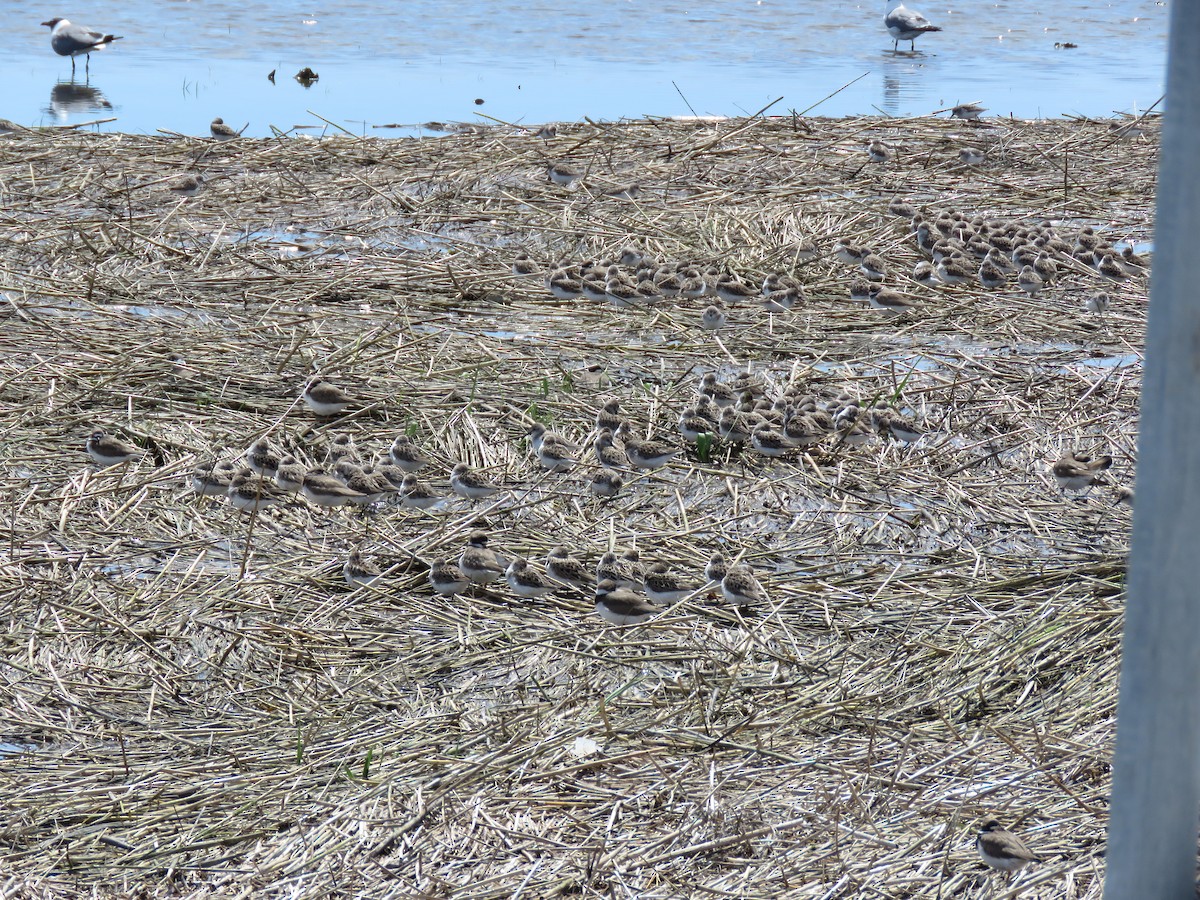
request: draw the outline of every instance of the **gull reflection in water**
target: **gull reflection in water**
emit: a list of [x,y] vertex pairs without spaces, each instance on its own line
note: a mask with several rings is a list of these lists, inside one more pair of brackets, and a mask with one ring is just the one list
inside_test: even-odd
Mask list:
[[66,121],[71,114],[111,112],[113,108],[112,103],[106,99],[100,89],[91,85],[72,82],[58,82],[52,87],[49,106],[46,111],[59,121]]

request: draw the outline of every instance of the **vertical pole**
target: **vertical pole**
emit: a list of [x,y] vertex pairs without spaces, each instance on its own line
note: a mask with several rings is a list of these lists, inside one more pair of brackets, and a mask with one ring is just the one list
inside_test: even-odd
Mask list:
[[1196,900],[1197,817],[1200,812],[1200,292],[1193,274],[1200,224],[1200,11],[1192,2],[1171,3],[1166,102],[1159,171],[1152,298],[1148,320],[1146,364],[1142,392],[1136,508],[1134,516],[1107,859],[1105,900]]

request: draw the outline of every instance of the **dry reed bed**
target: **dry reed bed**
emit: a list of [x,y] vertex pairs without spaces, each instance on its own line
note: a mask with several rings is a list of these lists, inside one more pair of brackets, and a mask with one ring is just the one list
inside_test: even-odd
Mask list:
[[[1114,240],[1150,238],[1158,123],[1115,132],[1108,123],[786,119],[565,126],[550,143],[503,127],[430,140],[280,139],[225,144],[147,137],[30,132],[0,144],[0,400],[5,424],[0,461],[7,529],[0,552],[0,592],[6,619],[0,771],[7,813],[0,839],[4,896],[126,895],[621,896],[1100,896],[1128,512],[1101,486],[1082,503],[1061,498],[1046,468],[1065,448],[1113,453],[1112,483],[1132,482],[1146,280],[1121,284],[1103,321],[1081,310],[1095,277],[1078,271],[1041,298],[907,284],[916,251],[887,201],[1035,222],[1049,217],[1065,235],[1093,223]],[[611,504],[593,501],[581,476],[538,473],[522,437],[532,416],[583,439],[601,396],[617,396],[641,428],[668,438],[701,373],[750,366],[777,391],[795,380],[912,410],[931,431],[919,444],[834,449],[774,462],[721,451],[636,480]],[[264,434],[318,458],[331,435],[348,431],[369,452],[407,429],[440,460],[485,466],[511,488],[498,503],[453,502],[437,513],[314,511],[297,506],[248,517],[189,495],[185,480],[195,461]],[[457,553],[478,521],[502,548],[534,558],[565,542],[587,556],[629,546],[695,577],[714,548],[744,559],[763,577],[772,603],[743,628],[721,600],[703,591],[643,627],[604,627],[581,595],[518,603],[503,589],[448,601],[430,594],[418,561]],[[507,272],[518,249],[544,261],[609,255],[623,246],[725,265],[749,278],[794,270],[809,300],[786,316],[740,307],[716,336],[700,330],[697,304],[631,312],[561,301]],[[847,299],[848,269],[830,258],[795,264],[796,241],[848,236],[878,249],[921,308],[893,321]],[[972,847],[973,826],[986,810],[1014,826],[1050,861],[1007,887],[985,879]],[[333,423],[312,419],[295,400],[311,371],[326,373],[362,400],[354,414]],[[149,451],[134,469],[94,472],[81,446],[95,424],[129,435]],[[347,591],[340,563],[355,545],[394,567],[382,586]],[[582,189],[548,184],[543,163],[564,159],[587,171]],[[184,170],[205,173],[207,190],[182,202],[163,183]],[[863,167],[865,141],[878,136],[898,147],[894,162]],[[957,149],[987,148],[987,166],[962,168]],[[633,181],[641,190],[632,200],[603,193]]]

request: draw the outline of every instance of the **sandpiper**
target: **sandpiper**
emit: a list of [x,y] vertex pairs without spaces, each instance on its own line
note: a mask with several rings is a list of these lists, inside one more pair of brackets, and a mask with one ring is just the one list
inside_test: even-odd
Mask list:
[[202,496],[226,496],[230,482],[236,470],[233,462],[229,460],[197,465],[193,470],[190,482],[190,486],[194,492]]
[[893,151],[890,146],[881,140],[877,139],[873,139],[867,144],[866,151],[871,162],[882,163],[891,159],[893,155]]
[[320,378],[314,378],[308,382],[303,393],[303,399],[308,408],[319,416],[333,416],[341,413],[351,404],[352,398],[336,386]]
[[792,447],[784,434],[779,430],[769,425],[764,423],[753,430],[750,436],[751,443],[755,450],[768,457],[779,457],[788,453]]
[[267,478],[274,479],[278,467],[280,463],[280,457],[271,447],[266,438],[259,438],[252,443],[247,450],[244,457],[245,462],[255,474],[262,475]]
[[548,552],[545,562],[548,575],[561,583],[574,587],[589,590],[594,582],[589,569],[583,562],[571,555],[569,549],[564,546],[558,546]]
[[978,276],[981,286],[986,289],[991,290],[1002,288],[1007,282],[1007,276],[990,261],[985,258],[981,264],[979,269]]
[[583,296],[581,283],[579,279],[566,272],[556,272],[547,278],[546,285],[547,289],[554,297],[564,300],[576,300]]
[[889,9],[885,17],[884,23],[889,33],[894,39],[893,53],[898,52],[898,43],[907,39],[910,43],[910,52],[915,52],[915,38],[925,33],[938,32],[942,30],[939,26],[934,26],[920,13],[907,9],[901,0],[889,0]]
[[462,552],[458,561],[458,568],[467,579],[476,584],[486,584],[496,581],[505,573],[506,567],[495,552],[488,547],[488,534],[482,530],[475,530],[469,536],[468,545]]
[[721,588],[723,596],[731,603],[740,608],[763,604],[767,602],[767,594],[748,566],[737,565],[729,567],[721,581]]
[[733,407],[737,401],[737,397],[732,387],[721,382],[715,372],[708,372],[703,375],[698,383],[697,392],[699,396],[709,398],[720,408]]
[[681,579],[670,573],[669,568],[665,563],[657,562],[646,568],[644,579],[644,589],[648,598],[655,604],[665,605],[677,602],[690,594],[692,590],[683,583]]
[[106,434],[103,430],[97,429],[89,437],[85,446],[87,452],[98,467],[109,467],[138,459],[144,454],[141,450],[119,438]]
[[724,327],[727,323],[727,319],[726,315],[722,309],[715,305],[709,305],[704,310],[701,317],[701,327],[707,331],[717,331]]
[[680,448],[658,440],[637,438],[631,432],[628,423],[624,423],[618,433],[623,442],[626,456],[630,463],[638,469],[655,470],[666,465],[681,452]]
[[470,500],[486,499],[499,491],[500,487],[480,471],[473,469],[465,463],[457,463],[452,470],[449,481],[454,492],[460,496]]
[[715,287],[715,294],[722,302],[733,305],[756,300],[760,293],[758,289],[741,281],[732,275],[723,275],[717,281]]
[[527,278],[536,277],[539,271],[538,265],[526,253],[520,253],[514,258],[511,269],[512,273],[515,277]]
[[1018,837],[1006,830],[995,819],[990,819],[983,824],[976,838],[976,848],[983,862],[993,869],[1007,873],[1017,872],[1030,863],[1038,863],[1043,862]]
[[874,287],[869,297],[870,305],[874,308],[884,311],[892,315],[899,315],[917,306],[917,302],[895,291],[886,288]]
[[185,197],[195,196],[204,187],[204,179],[202,175],[191,173],[187,173],[167,180],[166,185],[167,189],[178,196]]
[[211,135],[215,140],[222,141],[232,140],[240,137],[240,133],[229,125],[225,123],[221,117],[215,117],[210,124],[210,131]]
[[977,103],[972,102],[957,105],[952,108],[951,113],[951,118],[958,118],[970,121],[978,120],[979,118],[986,109]]
[[645,598],[631,590],[618,587],[612,580],[601,580],[596,587],[595,611],[602,618],[611,624],[620,625],[638,624],[647,620],[657,614],[660,610]]
[[555,589],[554,585],[532,568],[526,559],[518,556],[510,562],[505,572],[505,576],[510,588],[517,596],[527,599],[535,599],[550,593]]
[[620,413],[620,401],[616,398],[608,398],[601,406],[596,416],[595,423],[598,431],[606,430],[615,431],[624,421],[624,417]]
[[431,564],[428,575],[428,582],[435,592],[445,596],[452,596],[463,592],[471,585],[471,581],[465,577],[456,564],[449,560],[441,560]]
[[343,484],[333,476],[319,470],[311,470],[305,473],[299,490],[302,496],[309,502],[322,507],[337,507],[352,504],[363,504],[367,498]]
[[614,435],[607,429],[602,429],[593,443],[593,453],[596,460],[603,468],[611,471],[618,472],[626,469],[626,458],[624,452],[614,445]]
[[1032,297],[1036,297],[1044,286],[1044,280],[1034,270],[1031,265],[1026,265],[1020,271],[1018,275],[1017,280],[1019,287],[1026,292]]
[[1106,279],[1116,282],[1121,282],[1127,280],[1129,276],[1125,268],[1115,255],[1111,252],[1105,254],[1099,262],[1097,266],[1097,271]]
[[233,475],[230,481],[227,494],[230,505],[242,512],[250,512],[263,509],[278,502],[287,496],[272,483],[268,482],[248,469],[243,469]]
[[280,458],[275,470],[274,479],[277,487],[289,493],[295,493],[299,491],[302,485],[307,469],[295,456],[289,454]]
[[1113,460],[1111,456],[1103,455],[1095,458],[1078,452],[1068,451],[1054,463],[1051,470],[1054,477],[1061,489],[1075,491],[1085,490],[1095,483],[1095,476],[1112,466]]
[[618,587],[633,590],[642,590],[643,584],[640,575],[640,566],[635,570],[633,561],[625,559],[611,550],[605,552],[598,560],[596,570],[596,581],[601,582],[607,580],[615,583]]
[[547,174],[549,181],[562,186],[570,186],[583,175],[580,171],[564,163],[556,162],[548,164],[547,169]]
[[708,581],[719,585],[727,573],[728,569],[728,563],[723,553],[719,552],[714,552],[706,565],[704,572],[705,576]]
[[959,150],[958,156],[961,162],[968,166],[978,166],[984,163],[987,158],[986,152],[973,147],[964,147]]
[[594,474],[589,484],[589,488],[594,495],[603,499],[610,499],[618,495],[624,485],[623,477],[618,472],[601,469]]
[[859,267],[862,274],[870,281],[879,282],[885,279],[887,275],[887,269],[886,264],[882,258],[873,253],[868,253],[859,260]]
[[409,473],[404,476],[399,493],[401,506],[405,508],[427,510],[437,506],[444,499],[441,494],[425,482],[421,481],[418,475],[414,473]]
[[1110,296],[1104,292],[1100,292],[1088,296],[1083,303],[1087,311],[1094,314],[1102,315],[1107,311],[1110,306],[1111,302]]
[[548,432],[541,423],[535,423],[530,427],[529,434],[531,445],[540,465],[552,472],[569,472],[578,462],[578,447],[555,432]]
[[406,435],[401,434],[395,438],[389,449],[389,456],[393,464],[408,473],[417,472],[430,462],[429,457]]
[[935,271],[937,276],[943,283],[951,285],[963,283],[971,279],[974,273],[973,267],[968,265],[965,259],[954,257],[946,257],[936,264]]
[[343,575],[348,586],[352,587],[369,585],[382,575],[381,569],[376,565],[363,557],[358,549],[353,549],[343,566]]

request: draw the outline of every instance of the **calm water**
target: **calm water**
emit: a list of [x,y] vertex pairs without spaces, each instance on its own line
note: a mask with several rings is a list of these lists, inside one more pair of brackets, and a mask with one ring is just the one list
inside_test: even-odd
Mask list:
[[[327,128],[317,115],[357,133],[396,134],[373,126],[434,120],[527,122],[669,115],[751,113],[782,97],[770,111],[805,110],[848,83],[854,83],[814,108],[814,113],[913,115],[965,101],[980,101],[996,115],[1049,116],[1144,110],[1162,95],[1168,11],[1162,2],[1103,3],[1084,0],[911,3],[945,31],[917,39],[917,52],[894,54],[882,24],[885,2],[810,3],[793,0],[706,0],[689,3],[610,0],[606,3],[366,1],[175,0],[76,3],[61,9],[0,0],[0,31],[5,41],[4,89],[0,115],[26,125],[65,124],[115,117],[104,129],[144,133],[161,129],[204,135],[216,115],[256,136],[303,125]],[[70,60],[51,53],[48,29],[37,24],[53,15],[124,36],[111,49],[94,55],[86,83],[82,57],[72,84]],[[292,76],[307,65],[321,78],[306,90]],[[1055,49],[1055,42],[1078,44],[1077,49]]]

